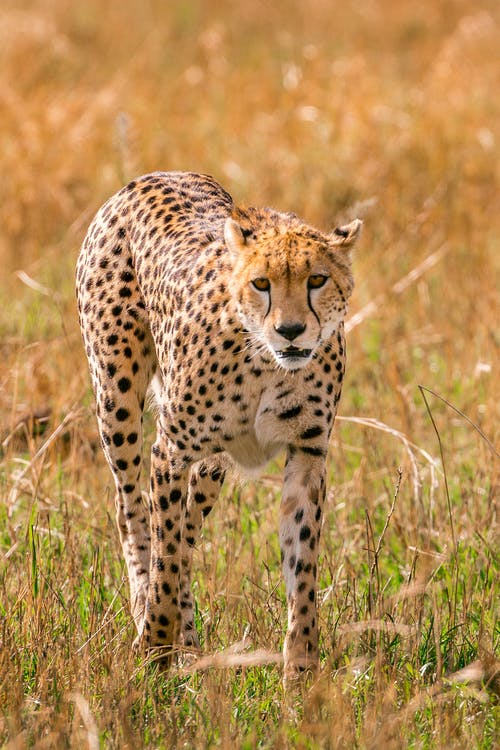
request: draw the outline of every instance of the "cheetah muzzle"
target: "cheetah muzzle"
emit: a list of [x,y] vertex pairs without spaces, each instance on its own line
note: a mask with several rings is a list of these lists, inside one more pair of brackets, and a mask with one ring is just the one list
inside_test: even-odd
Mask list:
[[[147,175],[129,183],[100,209],[89,228],[78,260],[77,293],[80,321],[95,393],[101,443],[115,480],[117,521],[130,583],[131,607],[140,642],[148,649],[158,649],[168,655],[176,647],[199,649],[190,583],[192,555],[203,521],[216,502],[228,466],[235,463],[252,470],[263,466],[282,449],[286,452],[279,531],[289,622],[284,645],[285,675],[288,679],[304,669],[314,669],[318,662],[318,630],[316,604],[317,561],[325,492],[325,462],[345,369],[344,319],[353,284],[349,252],[361,229],[359,219],[328,234],[308,226],[293,214],[266,209],[236,207],[230,195],[208,175],[174,172]],[[149,508],[144,506],[140,483],[142,460],[142,417],[147,389],[152,383],[157,401],[156,438],[151,454]]]
[[280,359],[284,359],[289,360],[292,362],[295,360],[305,359],[307,360],[311,357],[312,351],[311,349],[300,349],[294,346],[290,346],[283,350],[278,350],[276,353]]

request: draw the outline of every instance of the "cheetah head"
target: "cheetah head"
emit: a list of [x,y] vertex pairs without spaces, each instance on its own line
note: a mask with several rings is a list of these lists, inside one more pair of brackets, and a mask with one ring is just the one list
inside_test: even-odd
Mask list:
[[224,239],[232,261],[231,289],[239,316],[246,330],[253,349],[262,353],[269,351],[278,365],[288,370],[296,370],[307,366],[322,343],[330,339],[345,316],[353,286],[350,251],[360,232],[362,222],[358,219],[336,229],[330,234],[323,234],[301,223],[294,215],[271,212],[260,222],[250,215],[250,227],[242,212],[225,220]]

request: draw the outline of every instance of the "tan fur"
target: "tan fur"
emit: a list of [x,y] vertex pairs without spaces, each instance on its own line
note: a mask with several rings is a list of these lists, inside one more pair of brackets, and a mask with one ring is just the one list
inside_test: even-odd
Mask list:
[[[118,523],[129,574],[132,611],[141,643],[167,650],[177,643],[198,648],[190,586],[192,549],[204,517],[215,503],[229,460],[254,471],[282,449],[287,452],[283,491],[280,536],[288,604],[288,629],[284,648],[285,672],[289,677],[304,668],[315,668],[318,658],[315,581],[322,508],[325,492],[325,457],[340,394],[345,362],[343,321],[352,287],[349,250],[361,229],[358,220],[327,235],[306,225],[295,216],[266,209],[237,208],[229,195],[209,176],[175,172],[150,174],[129,184],[102,207],[90,227],[78,261],[77,292],[81,325],[97,400],[97,412],[103,448],[115,478]],[[157,406],[157,438],[152,450],[150,508],[146,513],[141,500],[142,414],[147,389],[154,375]]]

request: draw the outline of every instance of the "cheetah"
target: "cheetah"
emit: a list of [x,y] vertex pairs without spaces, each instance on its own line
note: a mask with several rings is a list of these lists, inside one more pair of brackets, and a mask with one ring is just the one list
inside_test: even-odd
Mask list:
[[[199,649],[190,583],[192,555],[202,523],[216,501],[227,469],[234,465],[253,472],[283,450],[286,454],[280,512],[279,537],[289,617],[283,651],[285,679],[316,668],[319,660],[316,591],[318,547],[325,494],[325,465],[328,443],[340,397],[345,365],[344,317],[353,286],[350,252],[363,224],[357,219],[326,234],[305,224],[296,215],[265,208],[242,208],[211,176],[180,172],[156,172],[134,180],[107,201],[90,225],[77,263],[77,294],[79,317],[93,384],[101,443],[115,481],[117,522],[128,573],[132,614],[137,631],[136,643],[147,651],[157,650],[169,664],[174,648]],[[142,457],[142,419],[147,390],[152,382],[157,404],[156,439],[151,450],[149,507],[144,503],[140,485]]]

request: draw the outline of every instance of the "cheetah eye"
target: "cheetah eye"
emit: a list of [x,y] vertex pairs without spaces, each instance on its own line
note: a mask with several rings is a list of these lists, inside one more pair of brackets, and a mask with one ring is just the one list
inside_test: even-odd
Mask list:
[[263,278],[259,278],[252,280],[252,282],[253,286],[259,291],[269,291],[270,289],[270,281],[266,278],[261,277]]
[[314,274],[316,275],[311,275],[308,279],[307,285],[309,289],[317,289],[321,288],[325,284],[328,279],[328,277],[324,275],[318,274]]

